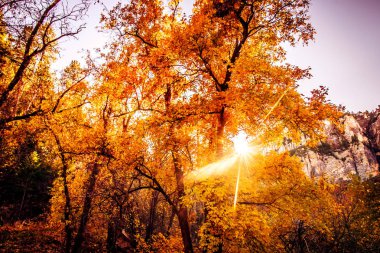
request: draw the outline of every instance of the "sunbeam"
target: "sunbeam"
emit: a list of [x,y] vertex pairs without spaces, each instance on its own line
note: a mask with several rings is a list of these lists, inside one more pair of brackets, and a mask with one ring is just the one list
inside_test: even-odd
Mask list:
[[224,173],[229,169],[234,166],[238,157],[236,156],[232,156],[232,157],[216,162],[207,165],[190,173],[187,178],[192,178],[195,180],[201,180],[209,177],[212,176],[220,175]]

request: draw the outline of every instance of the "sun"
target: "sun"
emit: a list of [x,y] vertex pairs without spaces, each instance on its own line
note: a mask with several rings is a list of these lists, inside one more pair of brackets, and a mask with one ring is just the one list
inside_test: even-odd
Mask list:
[[234,144],[234,148],[236,153],[241,156],[246,155],[251,152],[251,148],[250,147],[247,138],[249,137],[242,131],[240,131],[236,136],[232,138],[232,140]]

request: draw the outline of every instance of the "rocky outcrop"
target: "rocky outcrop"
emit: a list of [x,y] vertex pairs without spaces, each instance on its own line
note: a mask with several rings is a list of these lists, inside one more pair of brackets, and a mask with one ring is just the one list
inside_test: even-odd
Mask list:
[[366,112],[357,114],[356,117],[357,120],[363,130],[364,135],[368,138],[369,142],[369,146],[371,150],[375,155],[379,164],[380,164],[380,105],[379,108],[376,110],[372,112]]
[[343,129],[338,130],[336,127],[328,124],[326,126],[326,131],[327,139],[318,146],[314,148],[298,147],[291,151],[296,155],[300,157],[304,164],[304,169],[307,174],[312,177],[319,176],[324,176],[330,178],[335,181],[338,180],[346,180],[350,179],[351,175],[359,175],[363,180],[379,174],[380,154],[380,107],[373,112],[368,112],[353,114],[347,114],[342,119],[342,123]]

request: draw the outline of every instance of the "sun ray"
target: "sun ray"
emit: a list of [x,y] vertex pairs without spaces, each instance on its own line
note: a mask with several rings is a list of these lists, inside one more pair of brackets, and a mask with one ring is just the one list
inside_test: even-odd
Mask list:
[[241,170],[241,162],[239,158],[237,161],[238,167],[238,171],[237,176],[235,189],[234,202],[233,207],[235,211],[236,209],[237,202],[238,196],[239,186]]
[[186,177],[188,180],[201,181],[213,177],[226,174],[230,171],[229,173],[235,173],[230,169],[237,169],[236,183],[234,189],[233,207],[235,211],[238,203],[239,187],[240,182],[243,171],[248,168],[252,158],[252,156],[257,150],[257,146],[250,145],[248,136],[244,131],[240,131],[236,136],[232,138],[234,145],[234,153],[229,157],[223,160],[212,163],[205,166],[189,173]]
[[189,177],[197,180],[201,180],[207,178],[211,176],[219,175],[224,173],[236,163],[237,157],[238,156],[233,156],[226,159],[216,162],[207,165],[192,172],[187,176]]

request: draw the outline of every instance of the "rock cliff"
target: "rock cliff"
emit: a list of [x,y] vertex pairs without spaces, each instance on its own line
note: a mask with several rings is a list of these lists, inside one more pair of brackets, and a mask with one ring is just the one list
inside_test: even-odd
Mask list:
[[327,139],[318,146],[314,148],[308,148],[301,146],[294,149],[291,152],[300,157],[304,164],[304,169],[307,174],[312,177],[319,176],[324,176],[333,180],[348,180],[352,174],[357,175],[364,179],[374,176],[379,174],[380,154],[380,105],[379,108],[372,112],[362,112],[354,114],[347,114],[341,118],[343,129],[339,130],[334,126],[327,124],[326,129]]

